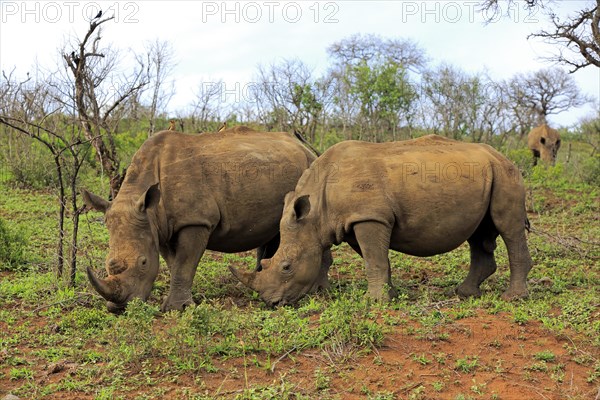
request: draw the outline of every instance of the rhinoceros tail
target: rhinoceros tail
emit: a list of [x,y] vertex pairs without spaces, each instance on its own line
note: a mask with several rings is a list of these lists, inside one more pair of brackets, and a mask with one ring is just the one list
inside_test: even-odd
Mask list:
[[527,231],[527,232],[531,232],[531,225],[529,220],[526,216],[525,221],[525,227]]
[[298,140],[299,140],[307,147],[318,157],[322,154],[312,146],[304,137],[301,133],[296,130],[294,130],[294,134]]

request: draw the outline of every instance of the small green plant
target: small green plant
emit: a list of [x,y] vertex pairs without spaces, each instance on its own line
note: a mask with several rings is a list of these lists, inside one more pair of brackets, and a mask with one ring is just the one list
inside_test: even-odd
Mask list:
[[547,362],[542,361],[535,363],[534,363],[523,368],[528,371],[533,371],[544,372],[548,371],[548,367],[546,363]]
[[455,400],[472,400],[473,398],[471,396],[462,394],[458,394],[455,398]]
[[524,325],[525,324],[529,321],[529,317],[526,311],[520,308],[516,308],[514,312],[513,318],[514,322],[520,325]]
[[414,354],[412,355],[412,359],[422,365],[427,365],[431,363],[431,360],[428,359],[424,353],[420,354]]
[[556,357],[554,353],[549,350],[545,350],[535,354],[534,357],[535,359],[540,361],[551,362],[555,361]]
[[447,355],[446,353],[441,352],[433,355],[435,360],[441,365],[445,365],[446,361]]
[[425,393],[425,386],[421,385],[420,385],[415,388],[411,390],[411,392],[409,396],[409,400],[415,400],[422,399]]
[[589,383],[597,382],[595,381],[600,380],[600,361],[597,361],[594,365],[594,366],[593,370],[590,370],[587,378],[585,379]]
[[440,381],[436,381],[432,382],[432,384],[433,389],[437,392],[441,392],[444,388],[445,386],[444,382]]
[[316,389],[320,391],[322,391],[328,389],[330,385],[331,378],[323,371],[319,368],[317,368],[314,373],[315,383]]
[[377,393],[373,395],[369,395],[367,398],[370,400],[395,400],[396,398],[394,394],[395,393],[385,392],[377,392]]
[[464,357],[466,358],[457,359],[455,367],[456,370],[460,372],[467,373],[473,372],[478,366],[478,357],[476,356],[471,357],[469,356]]
[[10,371],[10,379],[13,380],[27,379],[28,380],[32,379],[34,374],[32,370],[26,367],[22,367],[24,368],[12,368]]
[[505,372],[506,372],[506,370],[503,365],[504,364],[504,360],[500,359],[498,359],[494,368],[494,372],[501,374]]
[[478,384],[474,378],[473,380],[473,384],[470,389],[475,393],[479,395],[483,395],[486,387],[488,385],[485,383],[480,383]]

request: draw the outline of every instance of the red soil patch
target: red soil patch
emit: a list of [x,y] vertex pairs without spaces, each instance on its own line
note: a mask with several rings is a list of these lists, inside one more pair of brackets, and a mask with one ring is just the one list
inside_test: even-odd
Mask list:
[[[412,322],[401,323],[388,334],[382,347],[371,351],[343,348],[316,349],[282,355],[280,359],[266,360],[264,355],[249,354],[244,358],[214,361],[217,372],[186,373],[172,381],[159,375],[151,377],[160,381],[159,386],[166,390],[163,399],[180,399],[187,392],[207,395],[212,398],[233,398],[243,393],[244,389],[257,386],[268,387],[286,385],[290,391],[314,398],[364,399],[377,394],[391,394],[397,399],[454,399],[460,394],[473,398],[525,399],[595,399],[600,387],[586,381],[590,369],[573,361],[575,357],[589,351],[589,355],[597,359],[600,355],[597,349],[577,349],[567,334],[557,337],[534,321],[519,326],[506,314],[490,315],[482,312],[477,315],[428,328]],[[63,361],[45,365],[32,365],[36,382],[42,386],[55,383],[74,375],[80,366]],[[22,381],[9,380],[11,366],[4,364],[5,354],[0,354],[0,397],[22,385]],[[76,392],[52,393],[51,398],[72,399],[91,399],[95,397]],[[152,393],[157,387],[151,387],[121,394],[127,398],[133,398],[143,393]],[[126,379],[138,382],[141,377],[138,371],[130,370]],[[535,357],[543,352],[554,355],[554,359],[544,362]],[[19,353],[30,355],[32,349],[21,348]],[[41,327],[40,321],[29,328],[33,331]],[[162,360],[151,360],[158,366]]]

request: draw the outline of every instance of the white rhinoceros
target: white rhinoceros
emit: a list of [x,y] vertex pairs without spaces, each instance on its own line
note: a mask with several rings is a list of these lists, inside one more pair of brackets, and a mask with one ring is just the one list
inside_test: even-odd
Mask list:
[[106,225],[109,231],[109,252],[106,259],[107,279],[99,279],[88,267],[88,276],[93,286],[107,301],[109,311],[120,312],[130,300],[137,297],[146,300],[159,271],[159,253],[164,257],[171,273],[171,283],[169,293],[162,305],[162,310],[181,309],[186,305],[193,305],[191,287],[198,263],[205,249],[227,252],[238,252],[258,248],[258,259],[272,256],[279,242],[278,226],[286,193],[293,190],[302,172],[317,158],[291,134],[258,132],[245,127],[237,127],[217,133],[191,135],[170,131],[161,132],[148,139],[135,154],[119,192],[112,203],[83,189],[84,202],[90,207],[104,212]]
[[293,192],[287,195],[280,225],[281,243],[273,258],[262,260],[262,271],[245,272],[229,267],[239,280],[256,291],[267,304],[276,305],[296,302],[317,284],[326,288],[326,266],[321,266],[322,255],[334,245],[346,242],[364,258],[367,271],[369,297],[380,300],[389,300],[396,292],[392,285],[388,249],[416,256],[428,256],[449,252],[468,240],[471,253],[471,263],[468,275],[456,292],[461,296],[480,295],[479,285],[496,270],[494,254],[498,234],[502,237],[508,250],[510,269],[510,283],[502,298],[509,299],[527,296],[526,278],[532,264],[526,241],[527,217],[525,207],[525,191],[520,173],[508,159],[488,145],[459,142],[431,135],[413,140],[379,144],[354,141],[345,141],[331,147],[304,172]]

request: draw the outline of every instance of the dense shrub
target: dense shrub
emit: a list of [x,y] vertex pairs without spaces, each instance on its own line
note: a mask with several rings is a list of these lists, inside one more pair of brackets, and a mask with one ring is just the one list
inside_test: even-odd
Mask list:
[[32,188],[39,189],[46,188],[53,185],[56,180],[56,173],[53,160],[51,154],[37,142],[17,136],[10,146],[0,147],[0,160],[7,170],[2,173],[8,172],[9,182],[18,187]]
[[24,250],[26,243],[26,241],[22,233],[18,231],[12,231],[4,220],[0,218],[0,269],[14,269],[24,261]]
[[582,161],[581,177],[584,182],[593,185],[600,186],[600,154],[596,154],[595,156],[587,158]]
[[521,148],[508,151],[507,156],[518,168],[524,176],[530,175],[533,165],[533,157],[531,151],[527,148]]

